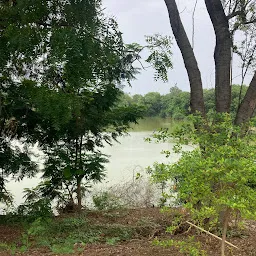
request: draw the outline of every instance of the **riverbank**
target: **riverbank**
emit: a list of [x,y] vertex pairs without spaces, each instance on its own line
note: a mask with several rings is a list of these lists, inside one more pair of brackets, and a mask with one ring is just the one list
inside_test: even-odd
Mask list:
[[[193,228],[186,226],[177,231],[175,235],[166,232],[166,228],[171,225],[177,216],[184,213],[179,210],[164,213],[160,213],[160,208],[144,208],[130,210],[124,209],[120,209],[109,211],[85,211],[80,214],[67,214],[56,217],[49,222],[38,220],[27,229],[17,224],[3,224],[3,218],[0,227],[0,256],[19,255],[29,256],[42,255],[71,255],[76,256],[80,255],[93,256],[108,256],[112,255],[123,256],[140,256],[144,255],[155,256],[170,255],[174,256],[189,255],[203,255],[201,254],[181,253],[177,247],[165,247],[153,245],[153,241],[157,239],[161,241],[166,241],[172,239],[180,242],[184,241],[190,236],[194,236],[194,241],[190,249],[192,253],[192,247],[197,245],[199,241],[201,245],[201,249],[206,251],[208,256],[220,256],[219,250],[220,244],[218,240],[204,233],[200,233]],[[227,248],[227,256],[256,256],[256,222],[248,221],[243,229],[236,230],[232,229],[227,240],[236,246],[240,249],[231,248]]]

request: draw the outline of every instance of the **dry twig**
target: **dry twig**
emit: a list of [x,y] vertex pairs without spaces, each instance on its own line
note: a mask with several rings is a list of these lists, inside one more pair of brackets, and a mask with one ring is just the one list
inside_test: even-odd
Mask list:
[[[196,225],[188,221],[185,222],[192,226],[212,236],[221,241],[222,241],[222,238],[219,237],[215,235],[208,231],[207,231],[204,229],[200,227],[199,227]],[[235,247],[233,248],[239,249],[238,247],[227,241],[224,242],[230,246]]]

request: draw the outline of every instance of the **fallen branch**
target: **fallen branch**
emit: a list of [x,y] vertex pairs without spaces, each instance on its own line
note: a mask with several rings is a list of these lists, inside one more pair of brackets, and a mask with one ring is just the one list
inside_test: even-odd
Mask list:
[[[188,221],[185,222],[192,226],[212,236],[221,241],[222,241],[222,238],[219,237],[215,235],[208,231],[207,231],[204,229]],[[235,247],[233,248],[239,249],[238,247],[227,241],[224,242],[230,246]]]

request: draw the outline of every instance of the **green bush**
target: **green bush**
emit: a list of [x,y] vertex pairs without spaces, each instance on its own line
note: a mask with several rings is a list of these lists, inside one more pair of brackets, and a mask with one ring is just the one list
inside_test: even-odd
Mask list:
[[184,255],[193,256],[205,256],[207,255],[205,251],[201,249],[201,245],[200,242],[196,242],[194,239],[194,237],[189,237],[187,240],[183,241],[177,241],[172,239],[164,241],[160,241],[156,239],[153,242],[154,245],[159,245],[164,247],[168,247],[172,246],[176,247],[179,251],[181,253]]
[[122,205],[118,197],[117,197],[110,193],[106,191],[102,192],[101,192],[93,196],[93,201],[94,205],[97,210],[111,210],[115,209],[122,208]]
[[52,209],[50,200],[41,198],[37,201],[27,202],[19,206],[18,206],[16,214],[29,222],[34,221],[39,218],[43,218],[45,219],[50,218],[54,216]]
[[[224,252],[225,246],[225,241],[229,222],[235,214],[239,213],[242,218],[249,219],[256,219],[256,191],[254,187],[256,183],[256,168],[255,161],[256,139],[255,134],[248,132],[248,128],[253,124],[245,124],[248,126],[238,127],[233,124],[232,117],[228,114],[218,114],[205,120],[200,117],[194,116],[192,120],[196,126],[197,130],[190,126],[180,128],[174,133],[170,135],[166,134],[160,134],[158,139],[166,139],[170,137],[178,142],[174,147],[174,151],[181,154],[180,160],[173,164],[158,164],[157,162],[151,170],[152,176],[155,182],[172,181],[169,196],[173,198],[174,203],[183,205],[190,213],[191,218],[200,225],[208,224],[204,229],[221,228],[223,240],[222,243],[222,252]],[[192,151],[184,151],[182,145],[189,144],[194,146]],[[169,156],[171,152],[164,152]]]
[[41,218],[46,220],[47,219],[52,218],[54,215],[52,210],[50,201],[47,199],[40,199],[36,201],[26,202],[25,203],[20,205],[16,208],[12,208],[11,210],[7,211],[5,216],[0,221],[1,222],[5,221],[5,223],[13,224],[16,223],[30,224],[36,220]]

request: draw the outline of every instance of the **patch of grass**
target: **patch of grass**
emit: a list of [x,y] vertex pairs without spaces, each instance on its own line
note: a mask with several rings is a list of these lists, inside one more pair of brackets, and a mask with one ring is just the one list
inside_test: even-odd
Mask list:
[[53,253],[60,254],[71,254],[75,252],[74,249],[73,245],[63,244],[54,244],[51,246],[51,250]]
[[24,253],[29,249],[27,245],[25,245],[25,244],[19,247],[15,244],[0,243],[0,253],[1,251],[9,253],[11,255],[15,255],[17,253]]
[[84,245],[90,243],[105,243],[113,245],[120,241],[130,240],[135,235],[136,231],[135,228],[117,224],[111,225],[107,224],[97,225],[90,223],[83,217],[69,217],[65,218],[49,219],[46,221],[40,218],[31,224],[27,231],[23,236],[23,250],[29,246],[28,238],[33,242],[33,246],[38,247],[46,247],[54,253],[59,254],[67,254],[72,253],[83,250]]
[[171,240],[160,241],[156,239],[153,241],[153,245],[157,245],[165,247],[176,247],[179,251],[181,253],[184,255],[195,256],[205,256],[207,255],[205,251],[201,249],[201,243],[195,241],[194,237],[190,237],[185,241],[181,241],[170,239]]
[[11,246],[6,243],[0,243],[0,251],[5,251],[9,249],[10,247]]
[[96,229],[100,229],[101,231],[101,236],[103,237],[103,241],[106,236],[106,238],[110,238],[117,237],[118,236],[120,240],[125,241],[130,239],[136,235],[136,228],[131,226],[127,226],[119,224],[115,224],[111,225],[99,225],[95,226]]
[[118,237],[112,237],[114,238],[110,238],[106,239],[106,244],[111,245],[116,245],[120,240],[120,238]]
[[[153,232],[150,231],[157,225],[151,217],[143,217],[138,221],[131,224],[118,224],[120,218],[121,219],[129,214],[127,210],[121,209],[119,210],[101,212],[103,211],[92,213],[92,218],[90,218],[90,214],[85,213],[74,215],[67,215],[54,218],[44,218],[40,217],[28,225],[25,221],[27,226],[20,240],[21,246],[16,245],[11,250],[15,252],[24,252],[32,248],[37,248],[42,247],[47,248],[52,252],[56,254],[68,254],[84,250],[84,244],[103,243],[111,245],[114,245],[122,241],[128,241],[133,238],[146,237]],[[3,250],[11,251],[10,247],[6,245],[2,245]],[[116,221],[108,221],[111,219]]]
[[111,220],[113,220],[124,217],[128,215],[128,213],[126,209],[119,209],[121,210],[117,211],[104,212],[102,215],[107,218]]

